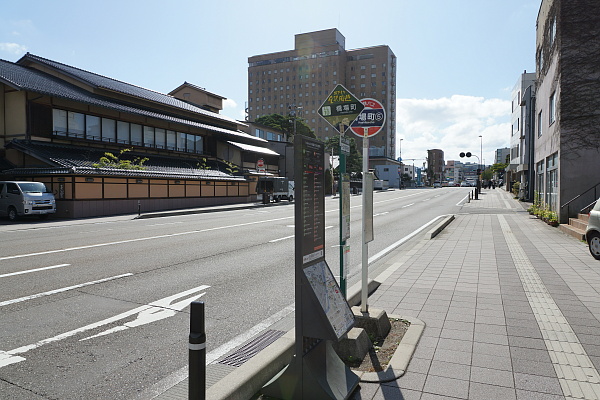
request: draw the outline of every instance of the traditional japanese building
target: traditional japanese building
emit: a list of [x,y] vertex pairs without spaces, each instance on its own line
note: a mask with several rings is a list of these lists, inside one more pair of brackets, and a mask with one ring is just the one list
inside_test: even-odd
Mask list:
[[84,217],[138,212],[138,203],[142,212],[219,204],[255,201],[256,161],[263,158],[268,173],[277,173],[280,155],[266,147],[267,140],[242,132],[240,122],[220,114],[223,98],[186,82],[169,94],[159,93],[28,53],[15,63],[0,59],[0,172],[3,179],[43,181],[54,193],[57,199],[57,217]]

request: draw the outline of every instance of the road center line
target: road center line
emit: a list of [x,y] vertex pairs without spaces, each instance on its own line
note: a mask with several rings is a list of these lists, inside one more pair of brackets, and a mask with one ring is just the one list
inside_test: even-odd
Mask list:
[[69,266],[72,264],[59,264],[61,265],[57,265],[39,268],[28,270],[10,273],[0,275],[0,278],[3,278],[18,275],[35,272],[52,269]]
[[120,275],[114,276],[98,280],[75,285],[63,288],[53,290],[19,298],[0,302],[0,307],[21,302],[41,297],[59,293],[96,284],[105,282],[133,275],[132,273],[128,273]]

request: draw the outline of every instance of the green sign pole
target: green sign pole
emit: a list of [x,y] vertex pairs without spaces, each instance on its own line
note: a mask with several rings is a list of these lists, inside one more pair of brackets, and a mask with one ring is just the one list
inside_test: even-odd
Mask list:
[[344,205],[343,184],[346,172],[346,155],[341,151],[341,147],[340,145],[339,158],[339,180],[338,184],[339,196],[339,219],[340,251],[340,289],[344,298],[347,298],[346,280],[345,261],[346,253],[345,255],[346,240],[344,236],[342,227],[345,222],[343,219],[342,211]]

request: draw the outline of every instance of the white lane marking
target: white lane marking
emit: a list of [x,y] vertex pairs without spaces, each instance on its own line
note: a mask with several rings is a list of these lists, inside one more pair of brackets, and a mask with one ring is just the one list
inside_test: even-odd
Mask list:
[[[293,238],[296,236],[294,235],[290,235],[288,236],[272,240],[269,241],[269,243],[275,243],[284,240],[288,239]],[[326,230],[334,227],[332,226],[326,226],[325,228]]]
[[402,208],[406,208],[414,205],[416,203],[410,203],[410,204],[403,206],[402,207]]
[[269,241],[269,243],[274,243],[284,240],[292,238],[296,237],[294,236],[296,235],[291,235],[289,236],[288,236],[272,240]]
[[460,206],[464,204],[465,200],[466,202],[467,200],[470,195],[471,194],[468,194],[456,204],[456,206]]
[[182,221],[178,221],[180,222],[175,222],[161,223],[157,223],[153,224],[145,225],[146,227],[159,226],[168,225],[181,224],[185,223]]
[[[0,351],[0,368],[12,364],[20,362],[26,359],[19,355],[38,348],[44,345],[66,339],[77,334],[91,330],[120,320],[136,314],[140,314],[136,320],[125,324],[127,330],[131,327],[144,325],[153,322],[172,316],[193,301],[194,301],[206,293],[195,294],[211,286],[203,285],[159,300],[117,315],[98,322],[87,325],[53,337],[39,341],[33,344],[22,346],[9,351]],[[177,303],[171,304],[175,299],[192,295],[192,297]]]
[[390,213],[388,212],[383,212],[381,213],[373,214],[373,217],[385,215]]
[[368,259],[368,263],[370,264],[376,261],[393,250],[397,247],[409,240],[416,235],[434,223],[438,220],[446,216],[447,215],[440,215],[406,236],[389,246],[379,252]]
[[422,200],[423,202],[428,201],[432,198],[428,198],[424,200]]
[[267,223],[289,219],[293,219],[294,215],[293,216],[285,217],[267,220],[244,223],[192,231],[161,235],[111,242],[101,243],[61,249],[52,250],[34,253],[15,255],[14,256],[0,257],[0,261],[36,256],[50,254],[87,249],[129,243],[172,237],[182,236],[233,228]]
[[132,273],[127,273],[125,274],[119,275],[88,282],[67,287],[53,290],[32,295],[26,296],[19,298],[0,302],[0,307],[41,297],[59,293],[83,287],[89,286],[100,283],[133,275]]
[[10,273],[0,275],[0,278],[3,278],[18,275],[35,272],[52,269],[69,266],[72,264],[59,264],[61,265],[57,265],[39,268],[28,270]]

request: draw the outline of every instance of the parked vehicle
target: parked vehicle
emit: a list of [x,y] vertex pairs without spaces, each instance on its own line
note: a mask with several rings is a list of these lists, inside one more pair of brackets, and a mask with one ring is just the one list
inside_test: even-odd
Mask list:
[[441,188],[442,186],[441,182],[439,181],[435,181],[433,185],[434,188]]
[[600,260],[600,199],[597,200],[595,205],[589,214],[589,218],[588,225],[586,230],[585,239],[588,244],[589,250],[591,254],[595,259]]
[[263,195],[263,203],[270,203],[272,200],[276,202],[283,200],[287,200],[291,203],[294,199],[294,182],[287,179],[289,178],[281,177],[260,177],[258,180],[257,189],[257,193]]
[[9,220],[14,221],[20,216],[31,215],[38,215],[40,218],[44,218],[51,214],[56,212],[56,205],[54,195],[47,190],[46,186],[42,182],[20,181],[0,181],[0,216],[7,216]]

